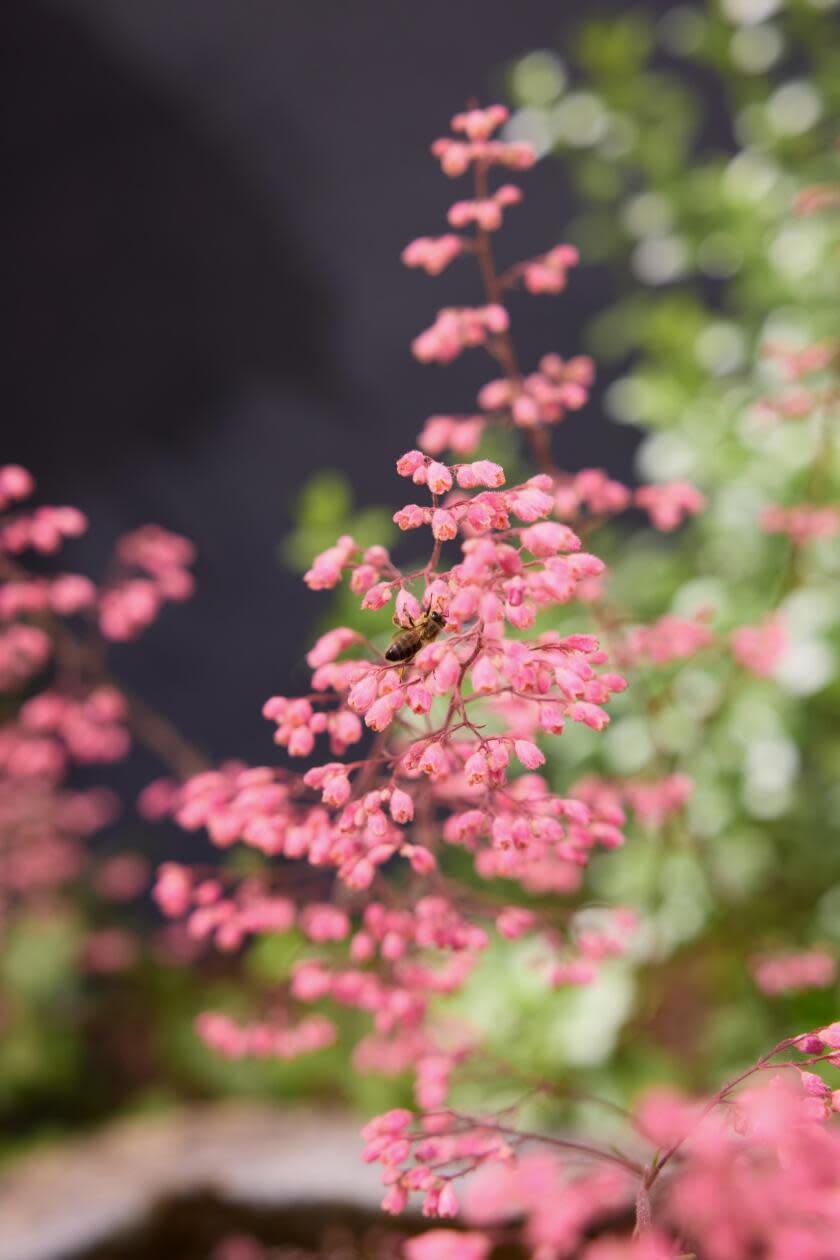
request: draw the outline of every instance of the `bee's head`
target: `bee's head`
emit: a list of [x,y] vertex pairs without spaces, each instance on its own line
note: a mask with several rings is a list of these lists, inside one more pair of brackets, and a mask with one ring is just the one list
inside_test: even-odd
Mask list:
[[429,614],[431,622],[432,621],[442,629],[446,623],[446,618],[439,611],[433,611]]

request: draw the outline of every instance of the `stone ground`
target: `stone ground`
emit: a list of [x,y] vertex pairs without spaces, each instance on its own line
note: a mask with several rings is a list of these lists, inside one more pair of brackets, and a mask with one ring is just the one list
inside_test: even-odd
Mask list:
[[[362,1163],[358,1119],[339,1114],[277,1109],[252,1103],[234,1102],[196,1106],[154,1116],[135,1117],[117,1122],[97,1132],[27,1154],[0,1171],[0,1260],[59,1260],[96,1249],[97,1256],[111,1253],[98,1249],[106,1240],[141,1226],[163,1202],[207,1196],[207,1202],[249,1204],[256,1209],[310,1207],[315,1215],[328,1205],[345,1204],[364,1210],[376,1209],[382,1195],[376,1170]],[[112,1253],[143,1256],[142,1249]]]

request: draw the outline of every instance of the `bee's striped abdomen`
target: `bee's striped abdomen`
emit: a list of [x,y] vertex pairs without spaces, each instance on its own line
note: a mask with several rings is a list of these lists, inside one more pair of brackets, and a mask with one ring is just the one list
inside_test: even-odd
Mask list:
[[421,640],[416,630],[406,630],[396,636],[391,643],[385,653],[386,660],[397,663],[409,660],[415,655],[421,645]]

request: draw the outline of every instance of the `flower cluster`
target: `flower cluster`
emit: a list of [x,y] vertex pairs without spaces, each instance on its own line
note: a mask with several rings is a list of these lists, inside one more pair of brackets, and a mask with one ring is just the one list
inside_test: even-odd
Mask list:
[[594,375],[592,360],[582,355],[565,362],[558,354],[548,354],[541,359],[538,370],[514,381],[506,378],[491,381],[480,390],[477,400],[483,410],[494,413],[509,413],[514,424],[525,429],[560,422],[568,411],[578,410],[585,405]]
[[[761,677],[773,673],[787,645],[780,613],[718,635],[705,611],[689,617],[671,611],[642,626],[609,605],[602,560],[583,545],[600,519],[638,507],[657,531],[672,532],[707,506],[704,494],[683,480],[629,488],[598,468],[564,474],[553,463],[548,430],[587,402],[594,374],[590,359],[546,354],[530,374],[519,368],[504,294],[515,283],[532,292],[560,292],[578,255],[567,245],[498,273],[491,238],[522,194],[510,183],[490,187],[493,168],[524,169],[534,159],[527,147],[493,137],[507,114],[497,107],[460,114],[434,149],[447,175],[473,174],[473,194],[450,207],[446,235],[419,238],[405,247],[403,262],[437,276],[456,258],[474,257],[485,285],[482,304],[445,308],[412,345],[419,361],[447,363],[472,346],[494,359],[497,373],[477,393],[478,414],[432,416],[396,469],[418,492],[393,515],[406,540],[401,552],[359,544],[348,532],[314,559],[304,578],[311,590],[332,590],[345,580],[361,606],[358,620],[323,633],[307,656],[312,681],[305,695],[272,695],[262,710],[283,753],[284,767],[228,765],[150,790],[145,805],[207,835],[222,850],[239,843],[257,852],[246,873],[202,876],[170,862],[161,870],[155,897],[166,916],[184,921],[190,939],[233,951],[260,933],[296,933],[296,955],[271,992],[269,1014],[244,1024],[217,1010],[200,1017],[198,1033],[223,1054],[289,1057],[330,1044],[340,1023],[322,1012],[349,1007],[365,1016],[352,1058],[356,1069],[390,1075],[412,1070],[417,1113],[394,1109],[367,1125],[365,1159],[381,1165],[387,1212],[399,1213],[418,1195],[425,1216],[453,1218],[464,1204],[469,1234],[437,1228],[408,1244],[414,1260],[489,1254],[496,1241],[519,1238],[538,1260],[585,1254],[589,1260],[672,1260],[699,1240],[712,1260],[767,1254],[774,1232],[806,1260],[820,1260],[825,1221],[834,1219],[835,1183],[816,1169],[808,1151],[832,1159],[837,1136],[827,1123],[840,1098],[809,1066],[837,1060],[836,1026],[782,1044],[807,1056],[767,1092],[724,1087],[705,1107],[674,1096],[646,1099],[631,1119],[630,1150],[526,1133],[511,1107],[501,1114],[465,1116],[451,1102],[460,1081],[482,1060],[481,1035],[448,1016],[446,998],[459,993],[495,941],[521,941],[545,990],[593,983],[606,959],[631,951],[638,918],[630,908],[564,904],[558,894],[577,894],[593,853],[622,846],[627,815],[669,843],[695,786],[678,759],[657,748],[659,768],[632,778],[589,777],[560,788],[553,753],[570,724],[602,732],[626,668],[670,666],[708,651],[722,669],[734,663]],[[516,429],[536,457],[536,474],[510,486],[499,462],[475,457],[483,434],[492,424]],[[776,1181],[792,1159],[799,1162],[794,1181],[821,1224],[800,1228],[791,1196],[779,1191],[772,1212],[740,1224],[725,1185],[738,1184],[738,1197],[776,1195]],[[828,531],[828,505],[782,511],[784,532],[804,538]],[[589,1231],[636,1205],[637,1237],[585,1245]],[[669,694],[677,668],[652,678],[648,717]],[[539,1141],[564,1151],[564,1162],[528,1153]],[[573,622],[575,602],[585,605],[583,625]],[[784,985],[809,971],[789,966]],[[288,896],[281,873],[300,881]],[[754,1070],[775,1068],[773,1051]]]
[[334,1024],[323,1016],[313,1016],[302,1019],[296,1026],[290,1027],[281,1020],[277,1022],[267,1020],[238,1026],[227,1014],[208,1011],[199,1016],[196,1022],[196,1030],[204,1042],[218,1054],[231,1059],[248,1057],[290,1060],[332,1045],[336,1036]]
[[766,533],[786,535],[796,546],[801,546],[816,538],[834,536],[840,528],[840,510],[831,506],[817,506],[809,504],[801,504],[796,506],[786,507],[771,505],[762,510],[760,521],[761,527]]
[[[547,985],[580,984],[594,980],[600,961],[626,949],[636,918],[623,912],[567,917],[482,900],[438,880],[450,847],[469,853],[480,878],[513,880],[537,894],[574,890],[593,850],[622,844],[620,811],[553,792],[543,772],[546,742],[562,734],[567,721],[602,730],[610,697],[625,687],[624,677],[604,668],[607,656],[594,636],[537,629],[541,612],[574,600],[577,585],[603,567],[567,525],[548,519],[555,504],[546,475],[506,489],[503,468],[488,460],[449,466],[413,450],[398,460],[397,471],[427,493],[430,505],[409,505],[395,514],[398,524],[430,530],[431,559],[422,569],[403,572],[382,547],[360,549],[348,535],[315,559],[305,579],[315,589],[330,588],[344,576],[371,613],[393,601],[398,632],[384,655],[357,631],[340,627],[323,634],[309,653],[311,692],[298,698],[272,697],[263,708],[279,743],[292,758],[312,757],[325,739],[331,757],[300,773],[234,765],[195,775],[180,788],[154,789],[185,829],[204,828],[219,847],[241,842],[271,858],[282,857],[333,870],[348,892],[345,907],[311,900],[297,905],[253,878],[226,889],[218,878],[200,880],[171,862],[160,873],[155,895],[166,915],[186,919],[191,936],[232,950],[256,933],[298,931],[320,950],[294,964],[280,1024],[242,1027],[215,1013],[200,1025],[200,1034],[228,1054],[306,1051],[326,1035],[325,1024],[289,1024],[288,1005],[324,1001],[357,1007],[372,1017],[373,1033],[359,1046],[358,1063],[381,1070],[415,1069],[417,1096],[426,1107],[441,1103],[466,1047],[451,1043],[433,1017],[432,998],[463,987],[494,930],[507,940],[530,932],[541,944]],[[404,858],[415,882],[410,909],[375,896],[386,884],[396,857]],[[354,760],[338,760],[373,731],[375,743]],[[442,546],[457,541],[458,553],[442,568]],[[349,967],[335,948],[346,942]]]
[[[25,624],[29,629],[53,616],[72,617],[80,614],[95,617],[102,635],[115,641],[134,637],[154,620],[165,602],[185,600],[192,592],[193,582],[189,567],[195,559],[193,545],[186,539],[150,524],[118,540],[110,579],[98,588],[89,578],[75,573],[33,574],[15,558],[28,551],[53,557],[68,539],[79,537],[88,527],[84,514],[74,507],[39,507],[24,512],[17,505],[34,492],[35,482],[25,470],[14,465],[0,469],[0,511],[12,508],[0,521],[0,557],[3,563],[3,585],[0,589],[0,623]],[[0,649],[0,673],[15,641],[5,631]],[[43,655],[30,646],[20,650],[43,664]]]
[[838,361],[838,344],[831,340],[795,348],[777,343],[768,343],[763,348],[765,356],[772,362],[785,384],[781,391],[758,399],[755,410],[760,422],[769,423],[792,420],[803,421],[821,413],[828,414],[840,401],[836,381],[831,374]]
[[443,364],[451,362],[466,348],[474,348],[486,344],[489,338],[507,330],[509,323],[507,312],[500,304],[491,304],[483,307],[446,308],[439,311],[435,323],[415,338],[412,344],[413,355],[422,363],[438,362]]
[[[124,638],[150,622],[165,599],[182,599],[191,591],[192,546],[185,540],[150,525],[119,540],[111,578],[99,587],[86,576],[68,572],[34,572],[27,564],[25,552],[47,557],[50,569],[65,541],[79,536],[88,527],[84,515],[74,507],[23,507],[36,488],[29,472],[13,465],[0,469],[0,684],[6,703],[6,718],[0,728],[0,840],[0,910],[47,887],[56,888],[79,874],[89,863],[84,842],[114,819],[118,804],[110,791],[72,786],[77,767],[108,764],[124,759],[131,748],[131,725],[144,738],[127,698],[105,672],[100,648],[87,637],[96,626],[106,637]],[[93,937],[82,964],[89,970],[107,971],[134,955],[123,940],[109,935]],[[101,896],[125,900],[137,895],[145,881],[145,865],[138,884],[136,862],[130,879],[109,878],[105,862],[91,871],[95,882],[102,877]]]
[[673,661],[689,659],[714,644],[715,634],[703,617],[686,618],[666,613],[652,624],[634,627],[627,632],[622,650],[622,660],[635,664],[647,661],[660,666]]
[[815,988],[824,988],[833,984],[837,974],[837,961],[832,955],[824,950],[817,949],[800,953],[788,953],[759,956],[751,961],[751,971],[756,984],[766,995],[773,996]]
[[731,635],[731,649],[733,657],[741,666],[759,677],[767,677],[771,676],[783,657],[788,646],[788,636],[782,616],[778,613],[768,615],[759,625],[738,627]]
[[[311,1005],[356,1008],[370,1020],[353,1058],[358,1069],[389,1073],[413,1070],[415,1095],[428,1120],[446,1102],[454,1078],[479,1052],[475,1034],[447,1021],[441,999],[462,989],[493,939],[529,939],[545,989],[592,983],[604,961],[628,950],[638,921],[630,910],[592,906],[580,911],[557,904],[557,893],[576,893],[593,852],[621,846],[623,811],[605,798],[587,800],[554,787],[546,769],[551,749],[570,723],[602,732],[611,698],[627,686],[596,635],[554,629],[552,614],[588,595],[605,566],[558,515],[558,480],[546,470],[510,486],[499,462],[470,458],[492,413],[532,431],[583,405],[594,373],[590,359],[546,355],[528,378],[508,371],[509,319],[498,289],[483,306],[446,309],[413,346],[420,360],[447,362],[467,346],[484,345],[506,372],[481,390],[479,417],[434,416],[417,447],[398,458],[396,472],[418,491],[393,517],[416,550],[426,540],[428,560],[403,566],[381,545],[362,547],[347,533],[314,559],[303,580],[313,590],[331,590],[345,579],[372,628],[333,627],[307,653],[312,680],[306,695],[269,697],[263,711],[289,761],[308,760],[302,771],[230,764],[192,776],[183,785],[154,784],[144,796],[144,811],[170,813],[188,830],[203,828],[221,849],[240,842],[269,860],[263,875],[201,877],[172,862],[162,868],[154,895],[166,916],[184,921],[193,940],[235,950],[257,933],[298,933],[302,947],[288,975],[278,977],[272,1017],[242,1026],[220,1011],[204,1017],[198,1031],[227,1055],[305,1052],[327,1035],[325,1017],[301,1015]],[[461,158],[476,171],[476,194],[450,210],[450,226],[471,231],[463,238],[422,238],[408,246],[403,260],[436,273],[458,253],[480,255],[505,210],[521,197],[509,183],[491,192],[485,178],[492,164],[520,166],[525,149],[490,139],[505,111],[489,110],[458,116],[452,126],[467,138],[438,149],[451,169]],[[449,1215],[455,1203],[449,1180],[432,1171],[422,1187],[428,1212]],[[319,873],[292,898],[279,889],[278,859],[306,865]],[[541,261],[558,289],[577,256],[562,246]],[[615,493],[593,474],[576,488],[594,504]],[[498,890],[502,881],[532,899],[528,909]],[[467,859],[476,879],[452,878]],[[393,613],[389,643],[378,613]],[[394,1182],[392,1207],[409,1191]]]
[[194,582],[189,567],[195,560],[195,549],[190,541],[156,526],[148,525],[121,538],[116,549],[116,559],[120,569],[119,577],[102,594],[99,609],[99,623],[102,634],[108,639],[120,641],[134,638],[155,620],[163,604],[170,601],[182,601],[192,594]]
[[507,120],[508,112],[503,106],[492,106],[486,109],[475,109],[455,116],[452,120],[452,130],[466,138],[458,139],[447,137],[436,140],[432,146],[432,153],[440,162],[443,173],[452,178],[463,175],[474,165],[485,169],[494,165],[513,170],[527,170],[536,162],[536,155],[532,146],[526,142],[508,142],[492,139],[493,134]]
[[693,793],[694,784],[686,774],[674,773],[658,780],[622,779],[609,780],[592,776],[575,784],[573,790],[576,796],[601,812],[612,810],[619,826],[624,824],[624,806],[629,807],[642,824],[651,829],[658,829],[670,817],[680,812]]
[[[453,1112],[440,1112],[417,1123],[410,1112],[398,1110],[379,1117],[365,1129],[365,1158],[381,1163],[388,1211],[401,1212],[414,1192],[422,1195],[425,1215],[453,1215],[458,1205],[453,1182],[462,1182],[462,1212],[468,1232],[435,1228],[413,1240],[407,1253],[422,1260],[440,1260],[457,1255],[484,1257],[500,1242],[516,1239],[527,1253],[542,1260],[563,1260],[580,1254],[588,1260],[676,1260],[690,1251],[717,1260],[737,1260],[746,1255],[827,1260],[838,1228],[837,1176],[840,1130],[829,1122],[839,1097],[821,1077],[791,1061],[773,1062],[781,1052],[797,1049],[811,1062],[835,1062],[839,1025],[786,1041],[703,1104],[662,1088],[643,1095],[627,1121],[627,1138],[633,1140],[633,1156],[578,1140],[538,1136],[517,1126],[509,1110],[479,1123]],[[581,1249],[588,1234],[630,1211],[635,1202],[637,1221],[635,1236],[605,1236]],[[754,1083],[764,1070],[774,1073],[763,1084]]]
[[693,486],[684,480],[669,483],[644,486],[637,490],[635,496],[635,504],[647,511],[654,526],[660,530],[668,532],[678,527],[686,517],[702,512],[706,506],[706,498]]

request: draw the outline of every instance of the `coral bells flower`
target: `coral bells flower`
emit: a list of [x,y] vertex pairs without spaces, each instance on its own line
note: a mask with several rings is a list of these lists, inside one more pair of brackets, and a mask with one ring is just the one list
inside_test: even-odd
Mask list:
[[835,1246],[837,1225],[836,1172],[840,1135],[834,1127],[823,1122],[830,1104],[830,1088],[817,1077],[812,1083],[806,1073],[800,1085],[776,1076],[763,1086],[746,1090],[737,1097],[731,1125],[721,1112],[706,1120],[689,1140],[684,1161],[667,1192],[666,1213],[682,1237],[698,1239],[696,1246],[715,1260],[751,1255],[830,1256]]
[[[520,370],[502,297],[517,282],[528,292],[560,292],[578,256],[566,245],[496,274],[491,236],[521,195],[511,184],[491,185],[499,171],[526,169],[533,150],[495,137],[508,112],[497,106],[460,113],[432,149],[449,177],[473,171],[475,188],[449,208],[449,225],[465,234],[417,238],[404,250],[404,262],[437,275],[458,255],[479,257],[488,305],[444,308],[412,347],[421,362],[450,362],[467,347],[483,347],[502,374],[481,388],[478,416],[433,416],[396,466],[414,497],[393,516],[414,556],[405,568],[378,545],[363,549],[347,534],[315,558],[304,579],[311,589],[334,589],[345,577],[365,631],[336,626],[320,636],[306,657],[312,677],[302,696],[271,696],[263,710],[293,768],[228,763],[177,783],[152,783],[142,798],[146,814],[170,814],[188,832],[204,828],[216,848],[251,847],[251,859],[203,874],[169,862],[160,869],[153,895],[164,915],[182,921],[187,942],[233,952],[261,933],[296,933],[282,955],[293,956],[255,1020],[206,1011],[195,1024],[198,1036],[223,1056],[290,1059],[334,1043],[337,1027],[314,1004],[352,1011],[342,1029],[364,1028],[352,1057],[356,1069],[395,1075],[411,1071],[416,1113],[397,1107],[364,1128],[364,1160],[380,1166],[384,1211],[396,1215],[413,1206],[430,1219],[464,1215],[469,1231],[433,1228],[405,1241],[407,1260],[487,1260],[496,1244],[542,1260],[674,1260],[685,1253],[716,1259],[829,1260],[838,1253],[840,1134],[829,1122],[840,1095],[823,1076],[840,1065],[840,1021],[785,1041],[702,1104],[658,1089],[626,1117],[633,1149],[523,1131],[517,1103],[472,1118],[449,1104],[481,1049],[479,1036],[448,1009],[489,953],[515,940],[543,989],[592,984],[606,961],[650,946],[630,909],[593,905],[582,884],[589,861],[623,845],[626,811],[652,832],[683,812],[694,786],[670,752],[656,778],[561,780],[578,755],[552,756],[573,721],[600,733],[626,680],[609,662],[614,638],[619,666],[688,660],[717,642],[707,618],[664,615],[650,625],[620,625],[606,644],[574,628],[574,601],[595,601],[604,565],[572,528],[638,505],[659,530],[672,530],[705,506],[703,495],[683,480],[632,491],[597,468],[567,476],[554,470],[545,433],[526,432],[542,471],[510,486],[500,463],[475,457],[482,430],[493,423],[534,431],[585,405],[594,374],[590,359],[545,355],[533,372]],[[31,836],[32,780],[49,785],[49,808],[33,822],[51,841],[35,857],[20,845],[8,884],[52,885],[55,869],[78,871],[74,841],[108,816],[105,802],[59,791],[66,763],[118,755],[126,733],[118,695],[101,688],[82,698],[43,692],[23,705],[13,731],[0,732],[0,784],[13,779],[12,805],[0,808],[0,834]],[[49,660],[49,646],[21,632],[50,609],[103,610],[105,600],[71,580],[58,590],[48,580],[20,582],[0,599],[0,676],[24,686]],[[108,615],[130,630],[188,587],[189,549],[172,536],[148,532],[122,550],[128,573]],[[832,954],[817,949],[752,959],[757,984],[771,994],[832,984],[836,968]],[[8,552],[56,550],[82,523],[62,508],[17,516],[0,526],[0,543]],[[785,644],[776,614],[758,626],[741,626],[730,637],[734,659],[758,674],[772,673]],[[837,530],[834,507],[770,508],[764,524],[800,541]],[[632,1238],[591,1237],[636,1206],[638,1228]],[[30,492],[25,475],[0,470],[0,494],[10,503]],[[789,374],[825,369],[830,360],[809,355],[781,366]],[[670,696],[667,678],[655,682],[652,704]],[[788,396],[781,410],[804,411],[802,394]],[[755,1073],[767,1088],[740,1088]],[[113,943],[97,965],[113,966]]]
[[576,1256],[585,1236],[596,1222],[626,1207],[633,1194],[632,1180],[623,1169],[605,1166],[571,1173],[552,1155],[534,1152],[505,1163],[485,1161],[480,1173],[471,1183],[466,1197],[465,1214],[471,1224],[477,1226],[508,1225],[518,1218],[522,1219],[522,1240],[529,1254],[536,1256]]
[[579,263],[578,249],[570,245],[559,245],[541,257],[523,265],[522,272],[522,280],[525,288],[532,294],[558,294],[566,288],[568,270]]
[[205,1043],[222,1056],[232,1059],[251,1057],[291,1060],[333,1044],[336,1034],[334,1026],[325,1017],[309,1016],[294,1027],[264,1022],[241,1026],[224,1014],[206,1011],[196,1019],[196,1031]]
[[788,508],[774,505],[763,509],[760,518],[760,526],[764,532],[772,534],[785,534],[795,545],[803,545],[814,538],[834,536],[840,528],[840,515],[834,507],[816,507],[805,504]]
[[774,361],[783,375],[787,380],[794,381],[825,370],[837,359],[840,347],[836,341],[826,341],[799,348],[776,343],[766,343],[762,348],[763,354]]
[[472,164],[480,162],[484,166],[498,165],[517,170],[526,170],[537,160],[532,146],[522,142],[508,143],[492,139],[493,133],[507,120],[508,112],[504,106],[495,105],[485,109],[474,109],[455,115],[451,121],[452,130],[465,139],[440,138],[432,146],[432,152],[440,161],[443,173],[453,178],[464,174]]
[[684,774],[676,773],[657,780],[606,780],[594,776],[577,782],[573,787],[575,797],[606,815],[612,814],[619,824],[623,822],[624,806],[628,806],[646,827],[657,829],[669,818],[680,812],[693,793],[694,785],[691,779]]
[[578,410],[586,403],[592,379],[592,361],[583,356],[566,362],[557,355],[547,355],[540,361],[539,370],[526,376],[521,382],[515,383],[506,379],[490,381],[478,394],[478,405],[488,411],[509,410],[514,423],[521,428],[532,428],[540,425],[558,423],[569,410]]
[[432,416],[426,422],[417,440],[423,451],[432,456],[437,456],[450,449],[454,454],[467,455],[474,453],[480,442],[486,423],[483,416],[458,417],[452,416]]
[[491,1240],[482,1233],[437,1229],[421,1234],[407,1240],[403,1249],[406,1260],[486,1260],[492,1245]]
[[499,105],[494,105],[484,109],[477,108],[455,115],[451,121],[451,127],[453,131],[465,134],[470,141],[479,141],[488,139],[509,118],[509,112],[506,107]]
[[[578,1250],[594,1221],[627,1205],[632,1191],[621,1163],[568,1178],[554,1165],[522,1158],[491,1118],[474,1122],[445,1108],[459,1068],[475,1053],[477,1035],[445,1015],[445,999],[461,992],[492,942],[533,938],[544,988],[594,981],[602,961],[626,950],[636,922],[628,911],[559,913],[557,894],[577,894],[592,854],[621,846],[624,811],[607,791],[586,800],[561,788],[547,771],[551,748],[572,721],[602,732],[611,699],[627,685],[596,636],[544,628],[575,617],[571,605],[603,574],[604,564],[563,520],[563,490],[594,515],[624,509],[630,491],[593,469],[567,482],[546,470],[510,486],[501,463],[473,457],[483,429],[494,422],[534,430],[584,406],[594,376],[591,359],[546,354],[532,373],[519,372],[502,295],[519,279],[530,291],[559,292],[578,256],[564,245],[495,277],[490,236],[522,194],[512,184],[490,185],[496,169],[525,170],[535,158],[530,146],[497,139],[506,109],[468,110],[453,119],[454,134],[432,146],[448,176],[474,171],[476,188],[449,208],[449,225],[464,234],[417,238],[404,250],[404,262],[436,275],[457,256],[482,254],[488,303],[443,309],[411,346],[421,363],[449,363],[467,348],[482,347],[505,374],[480,390],[481,416],[433,416],[395,468],[411,489],[392,519],[410,538],[414,561],[404,568],[382,546],[363,549],[347,534],[315,558],[303,579],[312,590],[334,589],[344,578],[367,624],[363,633],[339,625],[322,634],[306,657],[312,680],[300,697],[272,696],[263,710],[288,758],[306,758],[303,770],[229,764],[188,778],[172,795],[168,807],[185,830],[205,829],[216,847],[247,846],[269,861],[201,879],[170,863],[162,871],[154,894],[165,914],[184,919],[190,939],[234,951],[259,932],[296,932],[300,945],[276,993],[276,1006],[250,1024],[210,1011],[199,1019],[198,1034],[222,1054],[289,1057],[330,1043],[336,1032],[327,1017],[300,1010],[317,1002],[352,1009],[365,1025],[353,1062],[365,1070],[413,1073],[418,1116],[397,1108],[366,1125],[364,1158],[381,1166],[385,1212],[399,1214],[414,1200],[426,1217],[453,1218],[459,1211],[462,1179],[481,1170],[503,1174],[495,1210],[526,1216],[525,1243],[534,1255],[557,1257]],[[433,1230],[408,1244],[417,1260],[457,1254],[484,1260],[491,1247],[486,1235]],[[651,788],[638,812],[675,807],[677,775],[670,787]],[[458,882],[465,862],[478,880],[505,881],[505,897]],[[295,883],[295,899],[277,890],[289,862]],[[546,901],[529,910],[517,905],[517,890]]]
[[675,660],[688,659],[714,643],[714,634],[710,627],[699,619],[688,619],[666,614],[651,625],[636,627],[629,632],[626,642],[627,659],[636,662],[648,660],[655,664],[664,664]]
[[[102,591],[99,602],[99,626],[104,637],[116,641],[125,641],[135,637],[154,621],[163,605],[170,601],[182,601],[192,594],[194,582],[189,567],[195,560],[195,548],[189,540],[154,525],[148,525],[121,538],[116,549],[116,559],[119,571],[115,581]],[[71,598],[81,598],[82,591],[69,592]]]
[[505,484],[504,468],[490,460],[481,460],[461,465],[457,468],[457,481],[460,488],[465,489],[471,489],[481,486],[495,488]]
[[452,474],[446,466],[433,460],[426,466],[426,484],[434,496],[444,494],[452,488],[453,482]]
[[797,992],[814,988],[826,988],[833,984],[837,975],[837,961],[832,955],[822,950],[814,950],[801,953],[781,954],[757,957],[751,961],[751,971],[756,984],[761,991],[770,996]]
[[28,470],[18,465],[0,466],[0,512],[15,503],[27,499],[33,494],[35,487],[34,479]]
[[424,269],[431,276],[439,275],[462,251],[462,241],[456,234],[446,234],[438,237],[420,237],[410,242],[402,252],[402,261],[407,267]]
[[87,530],[87,519],[77,508],[67,507],[40,507],[28,514],[19,515],[0,526],[0,550],[16,555],[29,550],[46,555],[53,555],[61,549],[67,539],[80,537]]
[[447,218],[451,226],[462,229],[474,224],[484,231],[495,231],[503,225],[503,210],[522,201],[522,191],[514,185],[503,185],[489,197],[467,201],[459,201],[450,208]]
[[628,488],[621,483],[610,478],[601,469],[585,469],[558,487],[555,493],[556,513],[561,519],[573,519],[584,509],[594,516],[612,515],[625,511],[630,504],[632,496]]
[[[432,508],[417,507],[433,558],[420,572],[403,573],[380,548],[361,551],[346,537],[316,560],[307,579],[327,586],[344,574],[370,616],[394,599],[402,654],[391,658],[356,632],[340,626],[322,635],[308,656],[313,682],[309,696],[269,698],[263,713],[276,726],[275,739],[292,756],[314,759],[303,774],[234,766],[196,776],[180,789],[174,804],[177,820],[188,829],[204,826],[218,847],[243,843],[268,856],[280,856],[333,870],[349,896],[370,889],[364,913],[315,900],[295,908],[247,880],[229,889],[194,883],[172,864],[162,871],[155,896],[166,913],[186,916],[191,937],[235,950],[257,930],[287,931],[295,922],[315,956],[298,960],[290,983],[292,1002],[329,1001],[362,1009],[374,1023],[365,1056],[395,1055],[394,1037],[412,1032],[417,1096],[424,1108],[445,1097],[453,1063],[434,1042],[431,998],[459,991],[487,946],[497,917],[491,909],[466,913],[453,897],[421,894],[422,882],[445,865],[449,845],[468,850],[480,877],[518,881],[530,891],[573,891],[593,850],[621,845],[620,813],[554,794],[543,774],[546,741],[560,737],[567,719],[601,730],[609,719],[604,705],[626,685],[621,675],[603,670],[606,655],[593,635],[550,632],[523,638],[539,611],[572,601],[577,586],[602,566],[566,524],[546,519],[553,510],[552,480],[543,474],[507,488],[503,467],[486,459],[452,466],[411,450],[399,459],[397,470],[428,497]],[[292,1054],[322,1044],[319,1029],[303,1022],[300,1034],[264,1021],[244,1028],[216,1015],[201,1025],[201,1035],[225,1054]],[[582,934],[545,973],[545,983],[588,983],[618,938],[612,927]],[[435,1173],[421,1186],[407,1176],[388,1183],[386,1210],[400,1211],[411,1191],[423,1190],[425,1213],[444,1217],[458,1210],[450,1180]],[[395,859],[408,865],[417,884],[411,906],[384,907],[373,894]],[[498,931],[510,940],[526,931],[531,919],[512,910],[498,917]],[[371,756],[340,760],[366,728],[376,735]],[[351,966],[322,955],[346,940]],[[438,568],[441,539],[455,543],[449,568]],[[362,591],[355,575],[373,567],[381,579]],[[403,1147],[390,1143],[385,1163],[392,1169]],[[329,743],[331,759],[317,759],[322,740]]]
[[304,574],[304,581],[312,590],[330,589],[340,582],[344,567],[348,564],[357,546],[351,536],[345,535],[338,539],[335,545],[317,556],[309,570]]
[[444,363],[452,362],[465,348],[473,348],[485,344],[489,337],[508,330],[509,320],[506,308],[497,304],[475,308],[465,307],[440,310],[434,324],[418,336],[412,343],[412,350],[416,358],[423,363],[435,362]]
[[674,530],[689,516],[698,514],[706,508],[706,497],[687,481],[676,481],[670,483],[643,486],[635,492],[635,503],[648,512],[651,522],[657,529],[667,532]]
[[48,635],[37,627],[22,623],[13,623],[8,629],[0,630],[0,692],[11,692],[17,690],[46,665],[52,653],[52,644]]
[[768,677],[772,675],[787,650],[788,638],[782,618],[778,614],[767,617],[760,625],[740,627],[733,632],[730,639],[732,654],[737,663],[759,677]]

